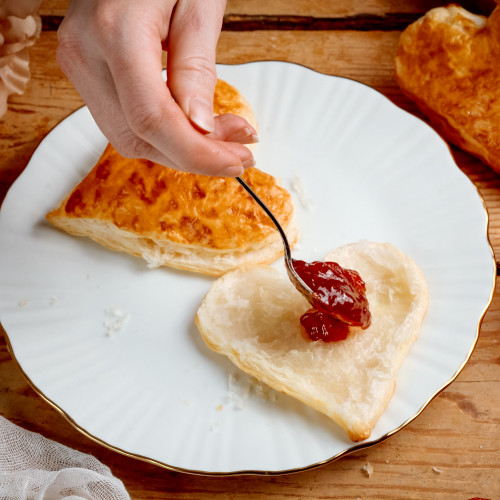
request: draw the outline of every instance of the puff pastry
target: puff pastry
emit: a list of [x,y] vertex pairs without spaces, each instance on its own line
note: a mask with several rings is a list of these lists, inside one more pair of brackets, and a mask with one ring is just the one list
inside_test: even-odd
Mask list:
[[[46,216],[51,223],[73,235],[86,236],[112,250],[121,251],[143,258],[152,266],[165,266],[212,275],[219,275],[246,263],[271,263],[283,254],[283,247],[279,234],[266,214],[233,178],[203,176],[167,168],[148,160],[125,159],[109,144],[95,166],[61,203]],[[243,177],[274,213],[288,234],[292,245],[296,242],[298,231],[292,198],[284,188],[279,186],[275,178],[255,168],[245,170]],[[255,122],[250,106],[236,89],[224,82],[218,81],[214,101],[215,112],[241,114],[251,122]]]
[[422,272],[415,262],[388,243],[362,241],[343,246],[328,254],[324,260],[337,262],[344,267],[358,270],[366,284],[366,289],[372,315],[372,323],[366,330],[351,326],[348,339],[337,342],[309,341],[301,333],[300,317],[310,306],[285,275],[268,266],[251,266],[233,271],[216,280],[201,304],[196,316],[197,327],[209,348],[226,356],[239,368],[275,389],[291,396],[325,414],[344,428],[351,440],[360,441],[368,438],[394,393],[397,373],[417,336],[428,307],[429,295],[427,284]]
[[403,92],[416,103],[432,124],[448,141],[475,155],[495,170],[500,172],[500,13],[500,6],[496,7],[489,18],[471,13],[456,4],[433,9],[408,27],[401,35],[395,62],[396,78]]

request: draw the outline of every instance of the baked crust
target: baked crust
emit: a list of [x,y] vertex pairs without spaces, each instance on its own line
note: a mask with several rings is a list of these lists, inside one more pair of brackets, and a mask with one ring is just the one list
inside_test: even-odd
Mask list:
[[[279,235],[271,221],[259,206],[233,178],[203,176],[167,168],[148,160],[124,158],[109,144],[95,166],[61,203],[59,207],[47,214],[47,220],[71,234],[87,236],[109,248],[130,253],[144,258],[153,265],[164,265],[211,274],[220,274],[243,263],[254,262],[270,263],[282,255],[283,250]],[[297,232],[294,220],[294,208],[290,194],[270,175],[254,168],[246,170],[242,176],[273,212],[285,229],[289,231],[292,244],[296,242]],[[252,110],[237,89],[219,80],[214,101],[215,112],[240,114],[252,121]]]
[[496,8],[489,18],[471,13],[456,4],[433,9],[408,27],[401,35],[395,62],[396,79],[403,92],[416,103],[432,124],[445,139],[478,157],[494,169],[500,172],[500,135],[497,130],[500,119],[500,64],[500,7]]
[[[85,218],[110,222],[120,229],[146,237],[160,240],[165,239],[179,244],[200,246],[216,250],[243,250],[252,242],[261,241],[276,232],[274,225],[263,211],[233,178],[213,177],[193,174],[167,168],[148,160],[133,160],[121,157],[109,144],[97,164],[56,210],[46,215],[51,222],[56,217]],[[277,185],[273,177],[253,167],[246,170],[242,177],[259,195],[275,214],[280,222],[286,226],[291,221],[292,211],[290,196],[285,189]]]
[[214,115],[230,114],[234,114],[244,118],[257,130],[257,123],[252,109],[249,103],[235,87],[220,79],[218,79],[216,85],[213,104],[214,110]]

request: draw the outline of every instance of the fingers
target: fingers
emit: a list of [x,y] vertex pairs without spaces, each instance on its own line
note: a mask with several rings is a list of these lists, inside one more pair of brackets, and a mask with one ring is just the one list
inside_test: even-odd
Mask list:
[[[175,1],[151,0],[146,4],[128,0],[73,0],[58,34],[60,43],[57,54],[60,65],[85,101],[100,128],[122,156],[147,158],[164,165],[201,174],[228,176],[241,175],[244,169],[255,165],[252,153],[242,144],[250,144],[256,141],[255,130],[242,118],[226,115],[214,119],[210,109],[211,125],[206,125],[203,133],[191,123],[200,120],[195,114],[208,111],[196,111],[196,98],[212,103],[215,81],[214,54],[223,8],[210,15],[203,10],[207,4],[223,5],[223,1],[211,2],[196,0]],[[177,20],[185,25],[177,29],[189,31],[189,23],[197,29],[187,37],[173,35],[174,47],[168,46],[169,61],[173,61],[168,80],[177,93],[175,100],[161,77],[161,48],[170,31],[174,31]],[[179,45],[185,39],[199,61],[191,67],[185,64],[187,54],[183,44]],[[207,42],[213,44],[212,55],[202,55]],[[188,7],[199,13],[188,21],[183,18],[191,12]],[[200,12],[208,16],[200,26]],[[190,121],[185,113],[191,113],[195,118]],[[177,2],[177,7],[171,20],[172,8]],[[194,33],[201,37],[196,43]],[[210,64],[199,63],[211,59]]]
[[[135,135],[169,160],[168,166],[197,173],[217,175],[227,175],[223,172],[229,167],[229,176],[236,170],[242,173],[243,163],[248,161],[252,155],[247,149],[238,144],[228,144],[206,137],[194,128],[182,110],[173,99],[161,76],[161,56],[151,49],[156,40],[148,40],[147,34],[143,34],[140,42],[133,53],[126,53],[126,62],[123,55],[115,60],[109,60],[109,66],[114,80],[119,101],[129,127]],[[132,155],[139,153],[144,158],[143,151],[131,151]]]
[[119,143],[121,136],[129,135],[129,128],[118,99],[112,75],[107,64],[101,55],[102,49],[98,43],[92,21],[93,17],[93,0],[86,2],[74,1],[70,5],[68,12],[57,33],[58,37],[58,45],[56,53],[58,64],[84,100],[99,127],[106,137],[114,144]]
[[253,144],[259,142],[257,133],[253,127],[244,119],[236,115],[227,114],[215,117],[214,123],[214,132],[206,136],[216,140],[231,142],[236,142],[242,144]]
[[216,47],[222,24],[225,6],[225,1],[219,0],[207,2],[206,0],[192,0],[177,3],[172,19],[168,42],[168,58],[167,62],[168,84],[174,98],[191,122],[204,132],[214,132],[213,103],[213,97],[216,81],[215,61]]
[[[249,150],[237,143],[226,143],[203,135],[194,128],[177,102],[172,97],[161,76],[161,48],[154,30],[148,29],[142,31],[133,47],[128,47],[126,41],[122,44],[123,49],[121,53],[108,61],[120,103],[130,128],[137,136],[170,161],[168,166],[197,173],[213,175],[240,175],[244,168],[254,164],[253,156]],[[169,47],[169,58],[175,57],[175,51]],[[209,99],[213,100],[213,87]],[[158,158],[158,152],[153,157]],[[168,79],[175,77],[169,75]]]
[[[95,0],[73,0],[58,31],[58,47],[56,52],[58,63],[75,87],[87,105],[94,119],[103,133],[119,152],[126,156],[142,156],[147,157],[152,148],[134,134],[131,130],[119,100],[113,76],[107,62],[107,48],[114,33],[119,31],[118,26],[122,23],[112,12],[112,4],[117,5],[120,1],[103,2],[99,5]],[[103,12],[105,6],[108,12]]]

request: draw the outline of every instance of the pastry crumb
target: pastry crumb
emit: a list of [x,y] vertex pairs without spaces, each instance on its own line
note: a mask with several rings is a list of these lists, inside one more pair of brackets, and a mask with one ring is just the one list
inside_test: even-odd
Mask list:
[[308,210],[312,208],[314,204],[311,199],[308,198],[302,180],[297,173],[294,173],[292,179],[292,188],[297,195],[302,206]]
[[442,474],[443,472],[442,470],[436,467],[432,467],[433,472],[435,472],[437,474]]
[[107,317],[107,319],[103,321],[103,323],[106,329],[106,336],[114,338],[119,331],[123,329],[130,320],[130,315],[123,312],[120,308],[116,307],[110,307],[104,310]]
[[246,409],[249,395],[250,391],[250,384],[248,378],[233,374],[229,374],[228,379],[228,388],[227,401],[233,404],[236,409],[241,410]]
[[265,401],[276,402],[276,391],[270,387],[266,384],[260,382],[260,381],[256,380],[254,385],[252,387],[256,395],[260,400]]
[[232,404],[235,409],[240,410],[246,410],[249,398],[252,396],[262,401],[269,402],[276,402],[277,392],[267,385],[248,375],[239,373],[237,374],[229,374],[228,379],[228,393],[226,397],[226,401]]
[[211,432],[218,430],[220,427],[220,421],[214,421],[210,426],[210,431],[213,431]]
[[367,462],[362,468],[362,469],[369,479],[372,475],[374,470],[372,465],[370,464],[372,463]]
[[17,305],[19,306],[17,307],[26,307],[29,303],[29,301],[24,299],[23,300],[19,300]]

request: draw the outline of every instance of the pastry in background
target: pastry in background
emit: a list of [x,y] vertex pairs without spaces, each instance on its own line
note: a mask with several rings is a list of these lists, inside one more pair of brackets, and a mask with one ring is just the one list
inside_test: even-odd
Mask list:
[[473,14],[458,5],[434,8],[408,27],[401,35],[395,62],[395,70],[398,83],[404,93],[415,102],[440,134],[450,142],[478,157],[496,171],[500,171],[500,6],[496,7],[489,17]]
[[[92,170],[67,196],[58,207],[47,214],[47,219],[56,226],[73,235],[89,237],[109,249],[125,252],[145,259],[151,267],[164,266],[212,275],[219,275],[244,264],[273,262],[283,254],[283,243],[271,220],[234,178],[203,176],[171,169],[147,160],[124,158],[109,144]],[[288,235],[292,245],[297,241],[298,231],[291,195],[270,175],[255,168],[246,170],[242,177],[272,210]],[[219,80],[214,97],[215,114],[227,113],[240,114],[253,125],[255,121],[250,106],[237,89]]]

